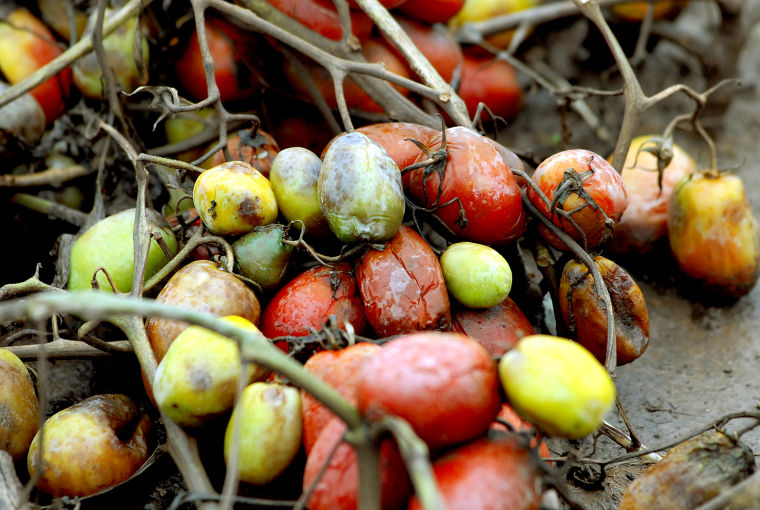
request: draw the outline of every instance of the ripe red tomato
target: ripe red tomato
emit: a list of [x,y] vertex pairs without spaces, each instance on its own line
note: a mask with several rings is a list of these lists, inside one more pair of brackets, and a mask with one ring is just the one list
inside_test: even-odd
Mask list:
[[397,235],[385,245],[384,250],[369,250],[356,267],[356,276],[368,321],[380,338],[402,333],[427,329],[447,330],[451,322],[449,301],[440,264],[435,254],[423,238],[412,229],[402,225]]
[[[252,130],[243,130],[228,139],[227,145],[230,155],[230,161],[244,161],[248,163],[268,178],[272,163],[280,150],[279,147],[273,136],[258,128],[252,136]],[[211,159],[209,168],[219,165],[227,161],[224,156],[223,150],[219,150]]]
[[[498,414],[497,418],[506,422],[517,432],[534,432],[535,435],[531,438],[530,447],[534,448],[538,447],[539,454],[542,458],[546,458],[550,456],[550,452],[546,443],[541,441],[543,434],[533,425],[526,421],[507,403],[503,403],[501,409]],[[490,427],[493,430],[501,430],[505,432],[509,431],[508,427],[496,420]]]
[[513,66],[504,60],[489,57],[483,58],[464,53],[461,75],[461,81],[458,93],[467,106],[470,116],[474,117],[477,111],[478,104],[482,102],[489,108],[494,115],[510,118],[515,116],[521,109],[523,104],[523,90],[518,82]]
[[488,309],[472,309],[459,305],[455,305],[452,310],[452,331],[466,335],[478,341],[494,357],[500,356],[515,346],[520,338],[535,334],[534,328],[513,300],[508,297],[501,303]]
[[434,23],[445,22],[459,12],[464,4],[466,0],[408,0],[399,8],[403,13],[417,20],[427,23]]
[[[268,0],[269,4],[297,21],[306,27],[329,39],[339,41],[343,35],[337,11],[331,0]],[[367,40],[375,24],[363,11],[351,9],[350,14],[353,34],[361,41]]]
[[486,350],[475,341],[465,336],[454,333],[421,332],[403,335],[383,345],[382,349],[368,360],[362,371],[357,389],[358,406],[363,415],[371,419],[376,419],[389,414],[399,416],[407,421],[432,450],[472,439],[485,432],[498,413],[501,403],[496,365]]
[[[487,244],[501,245],[519,238],[526,226],[526,216],[522,206],[521,196],[514,176],[502,157],[488,139],[465,127],[454,127],[446,130],[448,160],[445,168],[440,199],[436,201],[440,180],[436,173],[432,173],[424,185],[424,168],[411,171],[410,184],[410,193],[425,206],[430,207],[446,203],[455,198],[460,199],[467,222],[464,226],[457,222],[461,206],[456,201],[439,209],[436,214],[457,235],[466,240]],[[439,134],[430,141],[430,148],[436,150],[440,148],[442,139]],[[424,161],[428,157],[422,152],[416,161]]]
[[[555,204],[556,208],[569,212],[574,211],[571,216],[584,234],[588,250],[592,250],[607,241],[614,231],[614,226],[620,219],[628,204],[628,193],[624,181],[611,165],[602,157],[588,150],[574,149],[557,153],[544,160],[536,169],[532,176],[533,180],[543,192],[551,203],[557,195],[557,191],[566,174],[574,176],[576,180],[582,180],[582,190],[596,203],[597,207],[591,206],[575,192],[568,193],[563,203],[560,199]],[[582,235],[569,221],[550,211],[550,204],[546,204],[532,188],[528,188],[527,195],[531,202],[556,225],[582,244]],[[564,243],[544,225],[539,225],[539,231],[546,241],[559,250],[567,249]],[[605,215],[612,221],[612,225],[607,225]]]
[[335,314],[339,327],[345,327],[345,323],[351,323],[357,333],[361,333],[367,324],[362,303],[357,290],[356,280],[351,271],[350,265],[346,263],[337,263],[334,268],[318,266],[301,273],[278,291],[268,304],[262,313],[260,329],[266,337],[271,338],[282,336],[305,336],[310,333],[309,328],[319,329],[323,326],[329,315]]
[[439,132],[435,129],[418,124],[402,122],[387,122],[367,125],[355,130],[364,134],[383,147],[401,170],[413,163],[421,152],[418,147],[406,139],[414,139],[425,145]]
[[[222,101],[235,101],[248,97],[260,83],[258,78],[245,63],[246,55],[253,51],[251,44],[237,27],[223,19],[208,17],[205,22],[206,33],[209,49],[214,61],[215,70],[214,74]],[[189,39],[187,47],[175,64],[177,75],[183,87],[193,99],[199,101],[207,97],[207,86],[203,62],[197,35],[193,34]]]
[[[359,473],[357,456],[354,447],[343,441],[335,450],[308,501],[308,509],[313,510],[356,510],[358,506]],[[379,451],[380,461],[381,509],[386,510],[397,510],[405,506],[411,492],[411,487],[404,462],[396,444],[392,439],[386,438],[380,442]],[[322,470],[336,444],[341,441],[346,429],[346,424],[336,417],[331,420],[319,436],[307,459],[304,473],[303,486],[304,491],[310,487]]]
[[[378,345],[370,343],[358,343],[339,350],[328,350],[317,352],[308,359],[304,365],[307,370],[332,386],[345,398],[352,404],[356,404],[356,390],[360,372],[366,361],[381,349]],[[302,390],[303,440],[307,456],[324,428],[335,415],[326,407],[304,390]]]
[[[495,439],[483,438],[459,447],[434,462],[433,469],[438,486],[446,506],[450,510],[538,510],[541,500],[539,472],[532,463],[529,452],[516,437],[508,435]],[[409,510],[421,510],[422,508],[416,496],[410,500]]]

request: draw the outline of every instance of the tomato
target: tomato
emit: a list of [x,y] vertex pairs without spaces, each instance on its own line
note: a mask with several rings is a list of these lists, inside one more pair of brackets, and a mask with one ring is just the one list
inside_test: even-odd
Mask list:
[[[304,365],[307,370],[332,386],[345,398],[352,404],[356,404],[356,389],[360,372],[365,363],[369,358],[381,349],[378,345],[370,343],[358,343],[339,350],[328,350],[317,352],[308,359]],[[304,390],[302,390],[303,437],[305,449],[307,456],[323,430],[335,415],[326,407]]]
[[[213,59],[215,68],[214,76],[223,102],[240,100],[249,96],[260,83],[259,78],[245,62],[247,54],[255,52],[249,40],[241,36],[243,32],[234,25],[222,19],[209,17],[204,21],[209,49]],[[193,34],[188,41],[188,45],[176,63],[177,76],[183,87],[193,99],[199,101],[207,97],[207,86],[203,62],[197,35]]]
[[432,329],[448,329],[450,322],[449,301],[440,264],[434,252],[419,234],[409,227],[401,226],[397,235],[385,245],[383,250],[369,250],[356,267],[356,275],[368,321],[380,338],[417,330]]
[[[400,16],[396,16],[396,20],[415,45],[446,82],[450,82],[455,70],[462,60],[462,50],[454,38],[453,34],[440,24],[430,25]],[[406,62],[401,54],[385,36],[392,50],[402,62]],[[407,68],[410,75],[415,75],[408,63]]]
[[[339,41],[343,35],[338,14],[331,0],[268,0],[268,3],[310,29],[329,39]],[[350,10],[352,33],[361,41],[367,40],[375,24],[364,12],[357,10]]]
[[[46,25],[24,8],[16,8],[6,14],[0,26],[0,70],[10,84],[15,84],[30,76],[36,71],[60,55],[63,51],[55,42],[55,38]],[[43,109],[48,124],[64,113],[66,100],[70,92],[73,72],[67,67],[54,76],[31,90],[30,93]]]
[[383,147],[401,170],[412,164],[420,153],[420,149],[413,143],[407,140],[411,138],[426,144],[439,132],[435,129],[418,124],[402,122],[386,122],[373,124],[361,127],[355,130],[365,135]]
[[334,268],[319,266],[310,269],[297,276],[278,291],[263,311],[260,329],[266,337],[271,338],[282,336],[306,336],[310,334],[310,328],[320,329],[331,314],[335,315],[339,326],[344,328],[346,323],[351,323],[356,333],[362,333],[367,323],[360,297],[358,294],[356,280],[351,271],[351,267],[346,263],[337,263]]
[[[535,7],[539,5],[540,0],[465,0],[464,5],[454,17],[449,21],[449,25],[454,31],[465,23],[482,21],[499,16],[513,13],[518,11]],[[486,39],[489,43],[499,48],[508,48],[515,30],[509,30],[490,35]]]
[[[605,362],[607,343],[607,322],[606,309],[595,289],[593,279],[585,265],[576,261],[568,261],[563,270],[559,287],[559,305],[564,322],[570,331],[574,333],[576,341],[589,350],[601,363]],[[621,267],[611,260],[599,256],[594,259],[609,293],[613,305],[618,365],[630,363],[643,354],[649,343],[649,316],[643,294],[633,278]]]
[[514,69],[507,61],[496,58],[480,58],[464,53],[461,80],[458,93],[467,106],[470,116],[474,117],[480,102],[484,103],[491,111],[495,115],[508,118],[514,117],[521,109],[523,104],[523,91],[517,80]]
[[[319,476],[325,463],[329,462],[316,485],[308,500],[307,507],[311,510],[356,510],[358,506],[359,472],[357,456],[354,447],[341,440],[347,426],[337,416],[329,422],[318,438],[307,458],[303,481],[303,491],[307,490]],[[399,510],[407,503],[411,491],[411,487],[404,462],[396,444],[392,439],[386,438],[380,441],[379,449],[380,465],[381,510]],[[334,448],[334,454],[329,457]],[[340,442],[339,447],[334,446]]]
[[357,389],[358,406],[363,415],[373,420],[389,414],[398,416],[408,421],[415,431],[433,450],[472,439],[485,432],[498,413],[501,404],[495,363],[484,348],[470,338],[454,333],[421,332],[402,335],[383,345],[381,350],[370,358],[364,366]]
[[[536,169],[532,176],[533,180],[551,202],[547,205],[532,188],[528,188],[527,195],[531,202],[556,225],[581,244],[584,236],[587,250],[592,250],[608,240],[628,204],[628,192],[623,180],[610,164],[599,155],[587,150],[573,149],[557,153],[544,160]],[[539,225],[539,231],[546,241],[559,250],[567,249],[563,242],[544,225]],[[583,184],[568,188],[572,191],[564,198],[557,196],[558,187],[562,184],[566,174],[574,178],[576,183],[581,179]],[[569,212],[574,211],[571,216],[583,233],[578,231],[569,221],[550,211],[550,204],[557,197],[556,208]],[[590,205],[577,193],[582,190],[593,200],[597,207]],[[611,224],[605,220],[611,219]]]
[[633,1],[609,6],[610,11],[623,20],[634,22],[639,22],[643,21],[647,14],[650,5],[654,4],[654,19],[671,18],[675,17],[686,4],[689,0],[661,0],[656,2],[638,1]]
[[233,136],[229,137],[227,143],[227,148],[230,154],[230,160],[225,159],[223,150],[218,151],[211,159],[209,164],[211,168],[227,161],[244,161],[252,166],[268,178],[272,163],[280,150],[276,140],[268,133],[260,129],[254,130],[241,130]]
[[482,310],[476,310],[457,305],[452,307],[452,331],[466,335],[478,341],[494,357],[500,356],[515,346],[520,338],[535,334],[534,328],[527,318],[512,299],[508,297],[498,305]]
[[277,141],[280,148],[301,147],[308,149],[318,155],[332,138],[332,132],[322,116],[307,111],[300,115],[276,116],[271,127],[272,133]]
[[[219,246],[213,242],[208,244],[203,244],[198,246],[191,252],[190,257],[194,260],[211,260],[217,255],[221,253]],[[185,222],[189,219],[194,219],[190,224],[186,224],[185,232],[188,237],[192,236],[202,226],[202,221],[195,208],[191,207],[186,211],[180,214]],[[180,226],[180,220],[176,214],[167,215],[167,221],[174,227]]]
[[615,253],[644,253],[653,250],[653,243],[667,235],[667,221],[668,209],[673,187],[683,176],[697,171],[697,164],[692,157],[676,144],[672,145],[673,155],[671,162],[663,169],[661,188],[658,184],[657,161],[656,156],[641,149],[649,146],[648,142],[653,136],[647,135],[635,138],[632,142],[621,174],[629,194],[629,204],[616,227],[614,235],[609,244],[609,249]]
[[401,12],[414,19],[427,23],[433,23],[446,22],[460,11],[466,0],[407,0],[400,8]]
[[[444,172],[441,197],[437,199],[440,180],[437,173],[431,173],[425,185],[424,168],[412,170],[410,180],[410,193],[426,207],[433,207],[460,198],[466,220],[465,226],[459,222],[460,204],[456,201],[437,210],[435,214],[456,234],[464,239],[485,244],[504,244],[521,237],[526,225],[526,216],[522,206],[521,196],[514,176],[503,159],[488,139],[465,127],[454,127],[446,130],[446,137],[448,157]],[[440,133],[430,141],[430,148],[436,150],[440,148],[442,139]],[[416,161],[424,161],[428,157],[422,152]]]
[[[447,510],[538,510],[541,502],[540,481],[540,474],[532,462],[528,449],[513,434],[494,439],[483,438],[460,447],[448,453],[433,463],[433,472]],[[415,495],[410,502],[408,510],[422,510],[422,506]]]
[[[508,423],[515,432],[532,432],[533,436],[530,441],[531,448],[538,448],[539,455],[543,458],[550,457],[549,449],[545,442],[541,441],[543,434],[539,431],[531,424],[523,419],[509,404],[503,403],[501,409],[497,415],[497,419]],[[507,433],[510,429],[499,421],[496,421],[491,425],[490,429],[495,430],[501,430]]]

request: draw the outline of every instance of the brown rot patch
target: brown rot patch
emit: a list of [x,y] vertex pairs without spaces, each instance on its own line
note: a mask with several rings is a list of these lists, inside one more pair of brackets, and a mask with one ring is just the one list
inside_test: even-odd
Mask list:
[[238,207],[238,213],[242,220],[249,224],[258,225],[261,221],[261,213],[262,201],[260,197],[256,196],[252,197],[247,197],[242,201]]

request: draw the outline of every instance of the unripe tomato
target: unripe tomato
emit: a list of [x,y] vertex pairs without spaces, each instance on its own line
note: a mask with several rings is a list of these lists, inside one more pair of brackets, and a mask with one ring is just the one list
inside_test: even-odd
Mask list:
[[[544,160],[536,169],[532,176],[533,180],[547,197],[550,203],[546,204],[532,188],[528,188],[527,195],[531,202],[556,225],[581,244],[585,235],[586,250],[592,250],[601,245],[610,238],[628,203],[628,192],[623,180],[610,164],[599,155],[587,150],[573,149],[557,153]],[[539,231],[546,241],[558,250],[567,250],[565,244],[544,225],[539,225]],[[580,232],[569,221],[550,209],[553,201],[556,208],[566,211],[582,231]],[[597,206],[591,205],[588,199],[580,196],[581,189]],[[564,196],[560,193],[564,187],[569,191]]]
[[639,1],[634,1],[611,5],[608,7],[614,14],[625,21],[638,22],[643,21],[647,14],[650,5],[654,5],[654,11],[653,15],[654,19],[670,18],[678,14],[689,0],[660,0],[655,2]]
[[475,310],[459,305],[452,306],[452,331],[466,335],[476,340],[494,357],[500,356],[515,346],[521,338],[535,334],[535,330],[530,322],[512,299],[508,297],[500,303],[490,308]]
[[490,57],[481,58],[465,53],[463,57],[460,86],[457,92],[465,103],[471,118],[475,116],[479,103],[483,102],[494,115],[509,118],[513,117],[521,110],[523,103],[523,91],[518,81],[512,65],[501,59]]
[[588,350],[571,340],[547,335],[535,335],[522,338],[516,346],[504,355],[499,364],[499,375],[510,404],[521,416],[548,434],[573,439],[579,439],[594,431],[602,422],[614,403],[615,397],[614,383],[605,369]]
[[[267,0],[273,7],[293,18],[306,27],[329,39],[339,41],[342,36],[341,26],[337,11],[331,0]],[[369,36],[374,25],[371,19],[363,11],[351,9],[350,13],[351,19],[351,27],[354,35],[361,41],[365,41]]]
[[272,224],[261,227],[255,227],[253,231],[246,234],[233,243],[232,247],[235,255],[235,260],[243,275],[266,289],[272,289],[278,287],[288,269],[291,256],[295,246],[282,242],[285,234],[285,228],[279,224]]
[[709,291],[712,297],[720,299],[736,299],[749,292],[754,286],[760,274],[760,234],[757,221],[747,200],[742,180],[734,174],[712,171],[703,171],[685,176],[676,184],[671,197],[668,220],[670,247],[682,271]]
[[227,148],[230,154],[230,160],[225,159],[223,150],[218,151],[211,159],[209,165],[211,167],[219,165],[227,161],[243,161],[249,164],[268,178],[273,162],[280,150],[278,144],[271,135],[260,129],[253,130],[243,130],[228,139],[227,144]]
[[[467,22],[473,22],[484,21],[491,18],[512,13],[538,6],[541,0],[465,0],[464,5],[454,17],[449,21],[449,25],[454,31]],[[490,35],[486,39],[489,43],[499,48],[508,48],[515,30],[509,30]]]
[[358,294],[356,280],[351,271],[351,267],[346,263],[337,263],[334,268],[318,266],[303,272],[281,288],[269,302],[262,315],[261,329],[266,337],[271,338],[282,336],[305,336],[310,334],[310,328],[320,329],[330,315],[336,315],[338,326],[344,328],[346,323],[350,323],[359,335],[366,327],[366,319],[360,297]]
[[203,172],[196,180],[193,190],[193,202],[195,207],[209,231],[217,235],[239,235],[250,231],[255,227],[271,223],[277,218],[278,210],[276,199],[270,181],[249,164],[241,161],[232,161],[214,167]]
[[[560,309],[565,324],[574,335],[576,340],[593,354],[602,364],[605,360],[607,345],[607,319],[606,310],[595,288],[593,278],[585,265],[572,259],[564,266],[558,291]],[[618,365],[630,363],[643,354],[649,343],[649,316],[643,294],[633,278],[621,267],[611,260],[598,256],[593,259],[609,292],[613,307]]]
[[448,329],[450,322],[450,307],[443,274],[436,255],[422,237],[412,229],[402,225],[397,235],[385,245],[384,250],[369,250],[356,267],[356,274],[368,321],[380,338],[407,332],[428,329]]
[[39,421],[39,403],[29,371],[22,361],[10,350],[0,348],[0,404],[2,424],[0,428],[0,450],[7,452],[14,461],[24,457],[38,429]]
[[466,0],[407,0],[400,8],[401,12],[414,19],[427,23],[433,23],[446,22],[460,11]]
[[[326,350],[317,352],[308,359],[304,365],[306,369],[330,385],[352,404],[356,405],[356,389],[361,371],[366,361],[380,350],[380,345],[362,342],[354,344],[339,350]],[[305,450],[308,455],[324,428],[336,416],[329,409],[304,390],[302,390],[303,437]]]
[[654,242],[667,235],[667,221],[668,209],[673,188],[683,176],[697,171],[697,162],[679,146],[674,143],[672,161],[663,169],[661,188],[658,183],[657,162],[656,156],[642,149],[651,139],[652,135],[644,135],[634,139],[631,143],[621,175],[628,191],[629,203],[618,224],[613,237],[609,244],[609,249],[615,253],[644,253],[652,250]]
[[[410,180],[410,193],[426,207],[435,207],[455,199],[460,199],[437,210],[435,214],[456,234],[466,240],[486,244],[505,244],[520,237],[525,229],[526,216],[522,206],[522,199],[514,176],[502,157],[488,139],[465,127],[454,127],[446,130],[446,148],[448,155],[443,178],[441,194],[438,198],[440,178],[434,172],[425,180],[423,168],[412,170]],[[430,141],[430,149],[440,150],[442,140],[440,133]],[[429,157],[421,152],[416,161],[424,161]],[[461,218],[460,201],[465,215]]]
[[489,246],[468,242],[461,242],[453,244],[447,248],[441,256],[440,261],[447,288],[454,298],[462,304],[471,308],[489,308],[502,302],[509,294],[512,284],[512,274],[510,266],[501,254]]
[[367,361],[362,372],[357,390],[358,406],[363,415],[371,419],[378,419],[385,415],[396,415],[408,421],[415,431],[433,450],[470,440],[485,432],[498,413],[501,404],[495,363],[484,348],[470,338],[454,333],[421,332],[402,335],[383,345],[381,350]]

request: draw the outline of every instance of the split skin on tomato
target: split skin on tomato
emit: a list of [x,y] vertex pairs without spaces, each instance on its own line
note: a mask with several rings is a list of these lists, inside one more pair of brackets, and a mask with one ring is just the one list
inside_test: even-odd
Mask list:
[[[437,210],[435,214],[457,235],[463,239],[484,244],[502,245],[521,237],[526,225],[526,215],[524,211],[518,185],[512,172],[500,154],[488,139],[465,126],[446,129],[447,158],[442,185],[438,174],[434,172],[425,178],[425,167],[411,171],[410,192],[423,206],[430,208],[449,203]],[[433,150],[441,149],[442,139],[440,134],[431,140],[429,147]],[[416,161],[421,162],[429,158],[421,152]],[[440,183],[442,193],[438,197]]]

